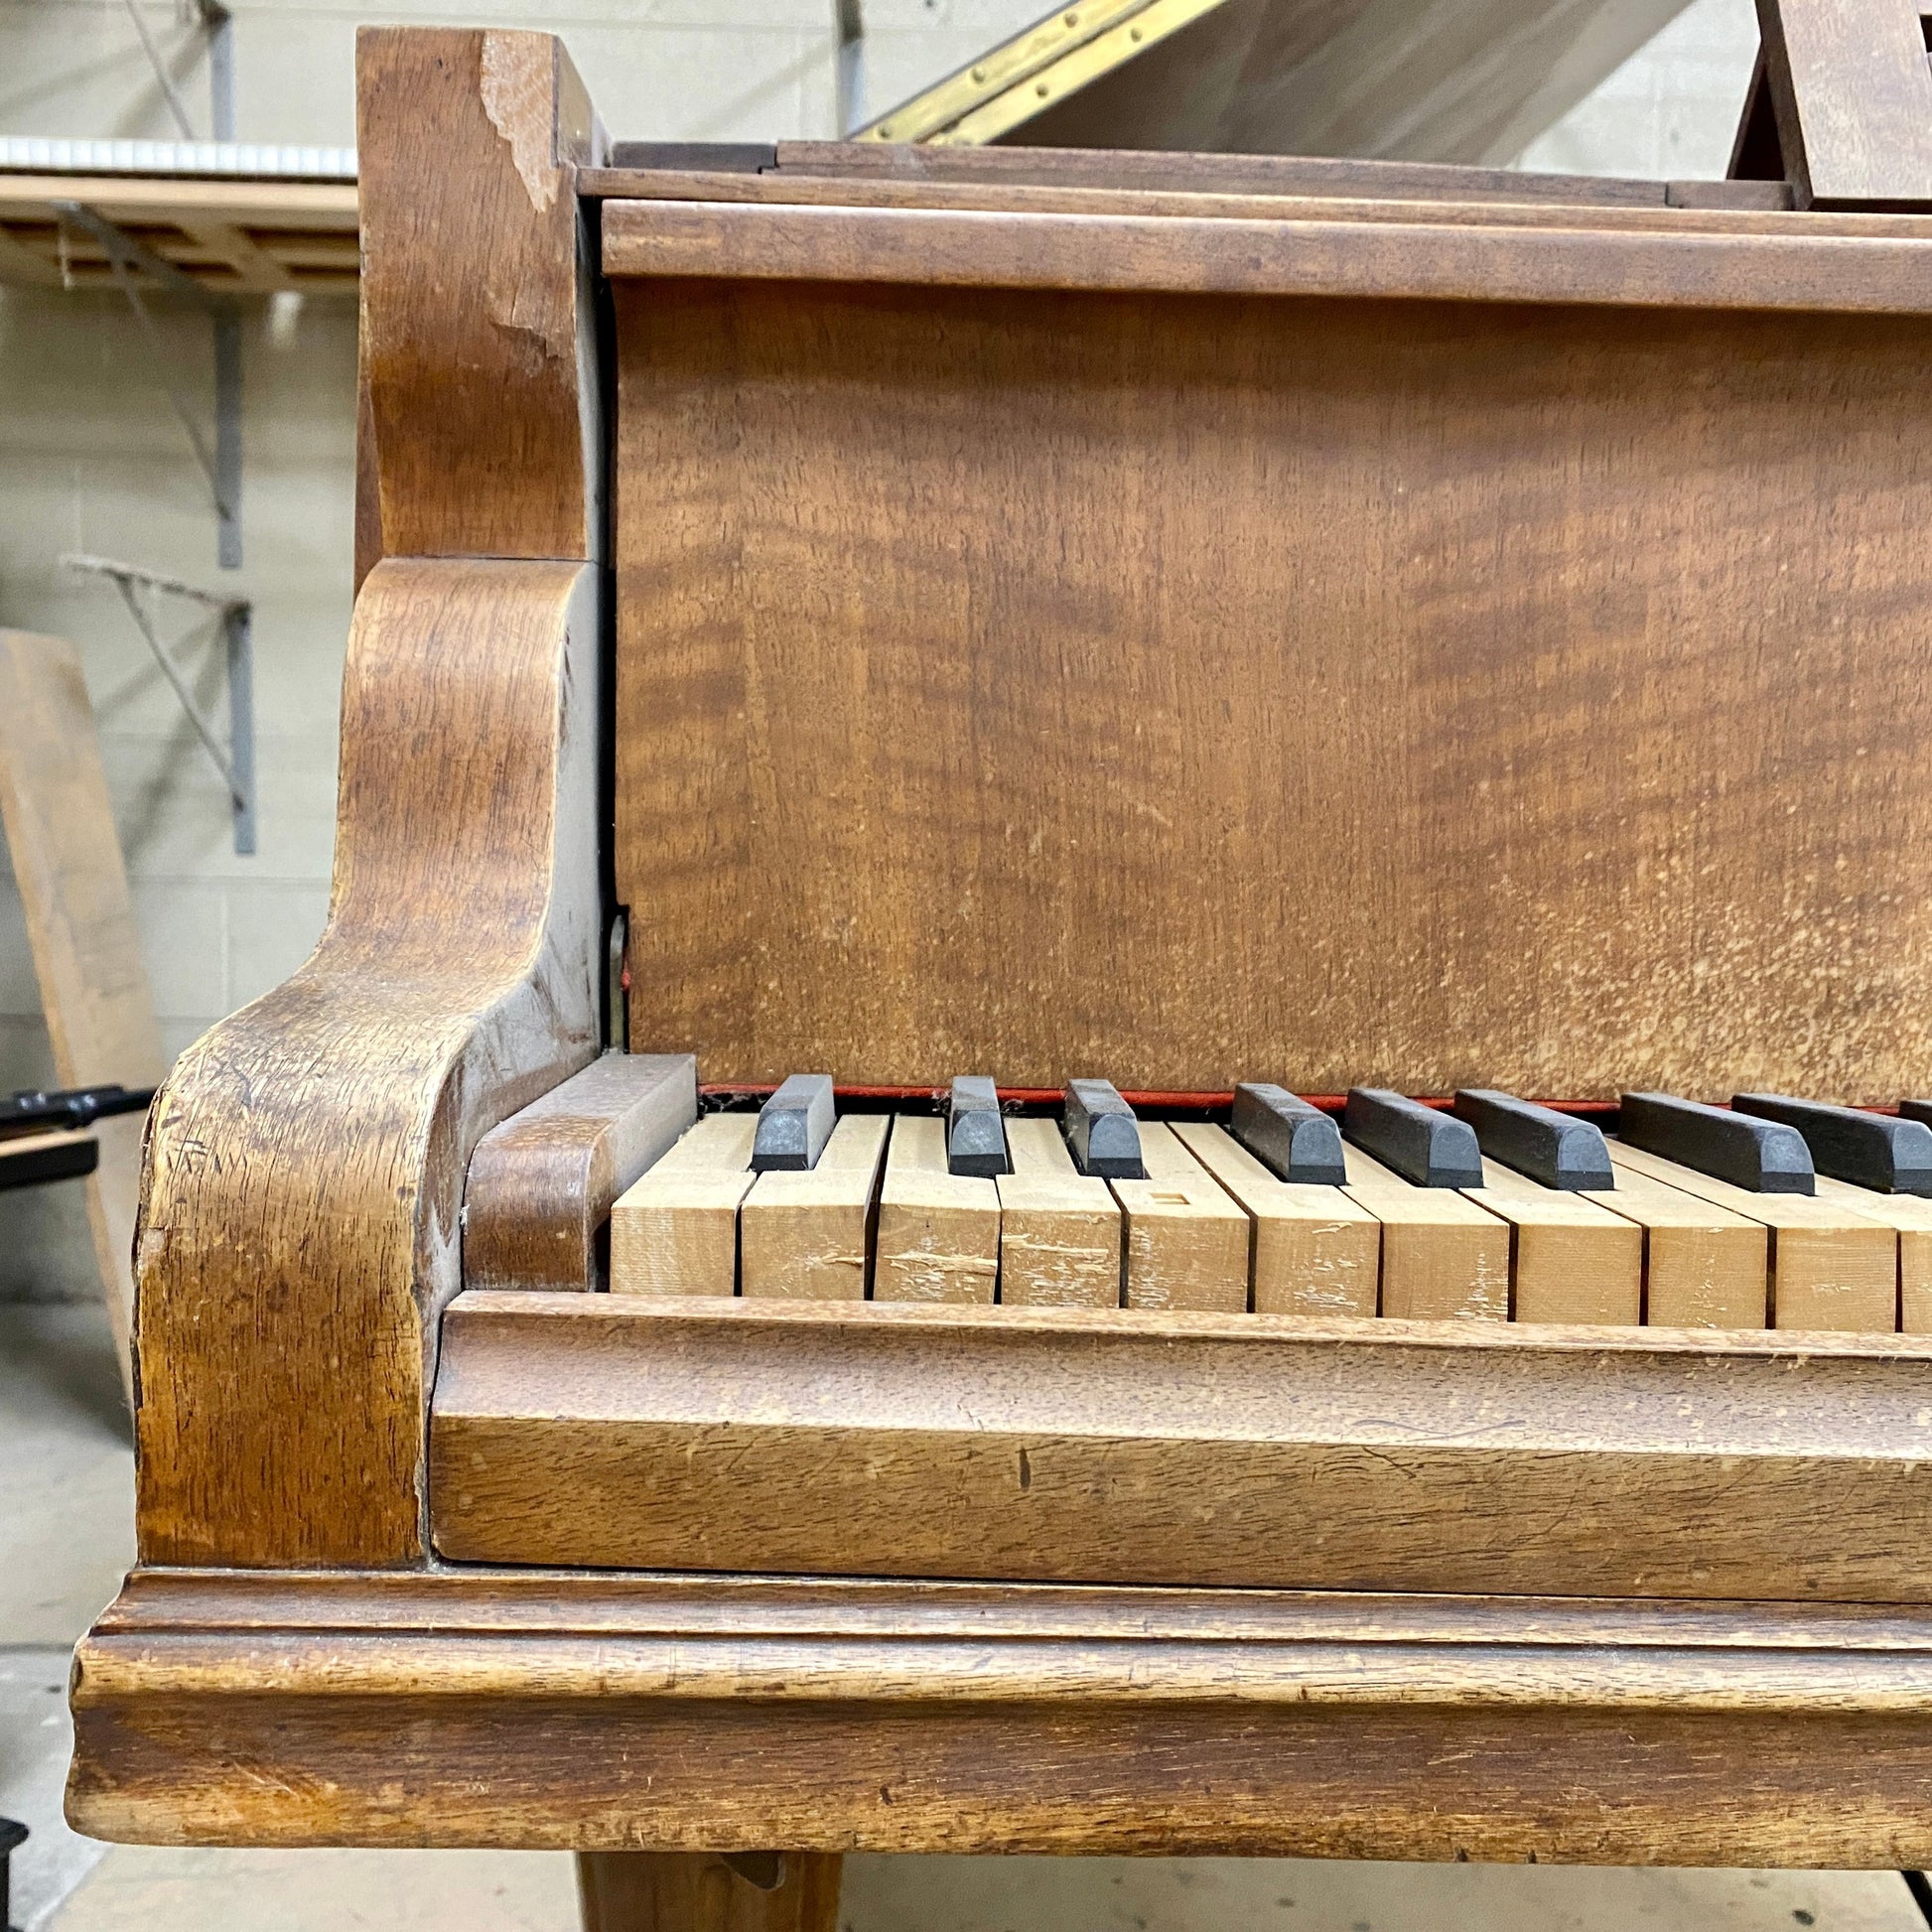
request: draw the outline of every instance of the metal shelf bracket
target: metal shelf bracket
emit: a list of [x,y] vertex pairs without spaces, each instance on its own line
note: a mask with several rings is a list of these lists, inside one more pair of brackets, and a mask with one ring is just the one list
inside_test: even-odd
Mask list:
[[[248,600],[224,596],[135,565],[84,554],[67,554],[61,561],[66,568],[111,581],[230,792],[235,853],[248,857],[256,851],[256,787],[252,702],[252,606]],[[165,594],[217,613],[225,645],[229,722],[228,745],[224,749],[156,626],[150,600]]]

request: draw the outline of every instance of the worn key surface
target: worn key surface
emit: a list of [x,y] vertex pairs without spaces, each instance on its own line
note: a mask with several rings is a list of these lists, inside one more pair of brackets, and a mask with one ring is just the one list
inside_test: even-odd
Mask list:
[[1382,1225],[1380,1311],[1383,1316],[1416,1319],[1508,1319],[1511,1227],[1454,1189],[1415,1186],[1355,1147],[1344,1145],[1348,1193],[1378,1218]]
[[1338,1185],[1284,1182],[1224,1128],[1202,1123],[1174,1123],[1172,1130],[1185,1148],[1250,1216],[1254,1224],[1253,1309],[1258,1313],[1372,1316],[1377,1313],[1381,1226],[1373,1213]]
[[1891,1228],[1897,1237],[1898,1327],[1904,1333],[1932,1333],[1932,1200],[1908,1194],[1884,1193],[1819,1174],[1816,1198],[1842,1205]]
[[1078,1172],[1111,1181],[1144,1177],[1146,1172],[1139,1121],[1109,1081],[1082,1078],[1070,1081],[1065,1089],[1062,1122],[1066,1143]]
[[1762,1222],[1657,1180],[1631,1167],[1618,1168],[1615,1191],[1590,1197],[1599,1205],[1639,1228],[1645,1244],[1645,1323],[1652,1326],[1762,1329],[1768,1325],[1770,1231]]
[[880,1196],[872,1299],[879,1301],[993,1303],[999,1271],[1001,1212],[998,1189],[993,1178],[955,1173],[950,1169],[947,1120],[902,1114],[894,1121]]
[[839,1119],[814,1168],[807,1172],[774,1172],[758,1174],[740,1209],[741,1294],[751,1296],[864,1300],[869,1286],[869,1246],[881,1165],[891,1125],[890,1116],[847,1114]]
[[612,1206],[610,1292],[620,1294],[732,1296],[737,1288],[738,1220],[741,1204],[757,1177],[749,1169],[758,1120],[752,1114],[715,1114],[700,1119]]
[[1168,1124],[1143,1121],[1140,1125],[1141,1156],[1147,1177],[1110,1182],[1125,1216],[1125,1305],[1130,1308],[1246,1311],[1250,1305],[1251,1222],[1246,1212],[1188,1152]]
[[1579,1193],[1546,1186],[1498,1162],[1485,1160],[1481,1206],[1512,1225],[1511,1268],[1513,1318],[1519,1322],[1573,1322],[1635,1326],[1641,1320],[1643,1237],[1637,1225]]
[[1006,1123],[1012,1171],[996,1182],[1000,1206],[1000,1300],[1007,1305],[1052,1307],[1118,1307],[1121,1301],[1122,1211],[1105,1180],[1077,1173],[1057,1122],[1043,1118],[1013,1118]]
[[1610,1141],[1613,1163],[1761,1222],[1770,1230],[1770,1323],[1779,1329],[1892,1332],[1896,1318],[1897,1234],[1860,1210],[1814,1196],[1752,1192],[1621,1142]]

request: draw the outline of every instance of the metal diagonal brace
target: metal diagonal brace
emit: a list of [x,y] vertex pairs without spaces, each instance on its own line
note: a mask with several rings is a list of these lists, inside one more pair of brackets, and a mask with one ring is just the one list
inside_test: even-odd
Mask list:
[[[209,485],[217,517],[217,561],[223,569],[239,568],[242,558],[240,519],[241,460],[241,356],[239,309],[231,298],[208,290],[96,211],[75,201],[53,202],[57,214],[90,234],[106,252],[116,282],[142,327],[160,380],[191,443]],[[211,454],[185,400],[170,376],[166,350],[134,279],[139,273],[170,291],[188,297],[209,315],[213,338],[215,446]]]
[[[256,794],[252,708],[252,607],[249,601],[213,593],[139,566],[83,554],[69,554],[61,560],[67,568],[112,580],[133,620],[228,788],[231,800],[235,852],[246,857],[256,850]],[[229,707],[229,743],[225,751],[172,655],[159,636],[141,593],[173,595],[218,613],[224,636]]]

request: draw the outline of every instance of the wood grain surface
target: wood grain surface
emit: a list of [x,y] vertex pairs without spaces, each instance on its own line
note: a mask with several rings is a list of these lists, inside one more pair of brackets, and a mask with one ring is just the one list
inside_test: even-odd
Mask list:
[[611,1221],[611,1292],[618,1294],[734,1296],[738,1288],[738,1218],[740,1207],[755,1178],[749,1168],[759,1120],[755,1114],[742,1113],[706,1115],[613,1205]]
[[1014,1306],[1118,1307],[1121,1299],[1121,1211],[1105,1181],[1076,1173],[1057,1121],[1016,1117],[1005,1122],[1014,1173],[997,1180],[1000,1209],[1000,1301]]
[[1327,1587],[1932,1600],[1932,1560],[1912,1527],[1930,1484],[1924,1342],[1915,1337],[1752,1336],[1476,1322],[1450,1324],[1086,1310],[734,1303],[478,1293],[451,1306],[432,1417],[435,1547],[451,1561],[766,1572]]
[[1910,0],[1758,0],[1765,74],[1783,156],[1802,207],[1932,207],[1932,80],[1922,9]]
[[890,1116],[847,1113],[838,1119],[814,1169],[803,1172],[767,1172],[757,1174],[739,1210],[739,1293],[747,1297],[865,1300],[871,1289],[881,1168],[893,1122]]
[[1598,1324],[1637,1323],[1643,1311],[1643,1236],[1636,1227],[1589,1196],[1547,1188],[1493,1161],[1483,1161],[1484,1185],[1466,1196],[1510,1227],[1510,1315],[1515,1321]]
[[[90,703],[75,645],[64,639],[0,628],[0,818],[22,910],[58,1084],[66,1088],[117,1083],[133,1089],[158,1084],[167,1070]],[[132,1407],[133,1244],[140,1181],[143,1118],[138,1114],[100,1120],[91,1131],[99,1146],[99,1164],[85,1185],[94,1257],[126,1393]]]
[[471,1161],[464,1193],[463,1278],[468,1287],[601,1290],[608,1278],[608,1224],[612,1205],[695,1122],[697,1101],[695,1062],[690,1056],[607,1053],[483,1137]]
[[575,168],[602,159],[602,135],[559,38],[515,31],[362,27],[356,36],[357,137],[361,216],[361,373],[368,400],[360,451],[373,475],[375,504],[358,506],[358,544],[364,565],[375,542],[389,555],[590,559],[602,555],[601,411],[589,283],[579,264]]
[[959,1064],[1046,1087],[1087,1066],[1141,1090],[1217,1088],[1261,1065],[1305,1092],[1381,1080],[1413,1092],[1486,1083],[1528,1094],[1605,1097],[1636,1081],[1718,1099],[1741,1085],[1878,1101],[1932,1078],[1932,787],[1923,774],[1929,589],[1913,534],[1932,480],[1917,327],[1886,321],[1400,304],[1149,299],[664,281],[617,287],[621,369],[616,860],[621,899],[662,911],[631,926],[631,1037],[696,1049],[710,1078],[773,1080],[803,1062],[853,1081],[931,1082]]
[[1591,1198],[1641,1228],[1644,1245],[1644,1320],[1651,1325],[1757,1329],[1769,1325],[1769,1231],[1761,1223],[1626,1168],[1616,1173],[1616,1188]]
[[1716,218],[1685,209],[1657,228],[1435,219],[1426,212],[1407,222],[1175,217],[672,202],[605,202],[602,266],[613,277],[712,277],[999,289],[1302,296],[1909,315],[1932,313],[1917,238],[1821,233],[1776,214],[1732,218],[1785,224],[1774,233],[1723,232]]
[[592,1849],[1210,1853],[1381,1858],[1916,1867],[1932,1859],[1922,1791],[1932,1768],[1932,1633],[1923,1611],[1799,1604],[1314,1594],[465,1572],[384,1576],[138,1573],[76,1655],[70,1819],[94,1836],[175,1843],[479,1845]]
[[1145,1179],[1109,1182],[1123,1216],[1123,1303],[1129,1309],[1209,1311],[1238,1313],[1249,1310],[1252,1231],[1249,1216],[1188,1151],[1170,1126],[1157,1120],[1142,1120],[1140,1130]]
[[422,1559],[424,1426],[441,1304],[458,1289],[460,1200],[471,1151],[486,1131],[597,1054],[602,948],[597,860],[598,577],[583,565],[387,560],[371,572],[356,603],[345,678],[340,805],[330,919],[315,954],[288,982],[214,1028],[183,1055],[153,1109],[138,1251],[139,1537],[146,1559],[170,1563],[393,1564]]
[[998,1284],[1001,1247],[1000,1191],[993,1178],[951,1174],[948,1168],[946,1120],[937,1117],[901,1115],[894,1119],[878,1209],[872,1294],[879,1301],[994,1303]]

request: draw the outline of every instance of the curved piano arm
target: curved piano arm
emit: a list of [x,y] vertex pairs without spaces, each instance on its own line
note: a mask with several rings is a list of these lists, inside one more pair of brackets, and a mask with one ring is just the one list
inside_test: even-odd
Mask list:
[[599,572],[567,562],[389,559],[375,566],[357,597],[345,679],[338,841],[330,917],[314,955],[290,980],[210,1031],[182,1057],[151,1115],[136,1251],[140,1556],[146,1564],[396,1566],[424,1560],[424,1428],[441,1305],[458,1289],[462,1185],[473,1146],[489,1128],[597,1054],[601,921],[596,834]]

